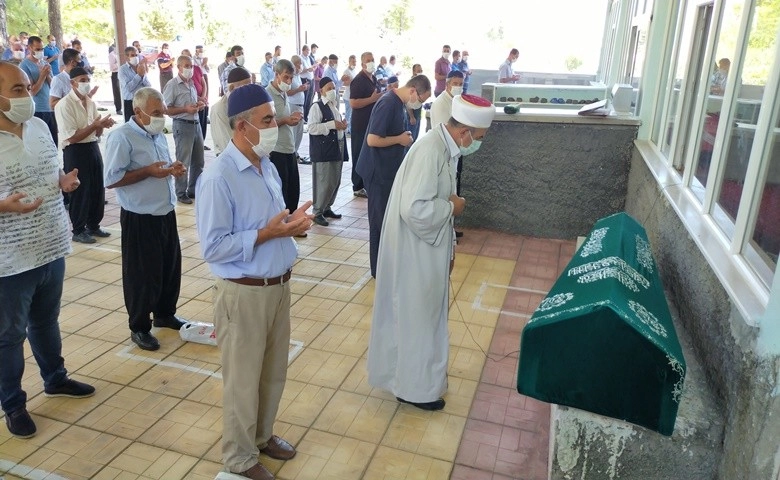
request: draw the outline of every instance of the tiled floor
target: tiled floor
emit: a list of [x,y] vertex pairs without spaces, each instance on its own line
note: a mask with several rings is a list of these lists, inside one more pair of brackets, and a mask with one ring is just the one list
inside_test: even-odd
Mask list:
[[[287,383],[279,411],[276,432],[297,446],[298,456],[284,463],[261,456],[261,461],[281,479],[545,479],[547,474],[549,406],[516,393],[516,366],[520,330],[574,252],[574,243],[521,237],[469,229],[458,246],[451,291],[449,388],[445,410],[433,413],[398,404],[391,394],[368,386],[365,366],[374,284],[368,272],[366,201],[351,196],[350,164],[346,164],[335,210],[345,215],[328,227],[316,227],[299,243],[300,257],[294,269],[291,358]],[[130,342],[122,294],[118,207],[110,191],[104,226],[113,236],[92,246],[76,245],[68,260],[60,320],[66,365],[73,376],[97,386],[94,398],[79,400],[44,397],[37,367],[28,348],[24,384],[39,434],[29,440],[15,439],[0,425],[0,479],[212,479],[221,468],[221,377],[217,347],[184,342],[171,330],[156,331],[162,346],[158,352],[141,351]],[[200,256],[192,206],[179,206],[177,214],[183,253],[183,278],[178,314],[190,320],[212,322],[211,277]],[[300,166],[303,200],[311,195],[311,166]]]

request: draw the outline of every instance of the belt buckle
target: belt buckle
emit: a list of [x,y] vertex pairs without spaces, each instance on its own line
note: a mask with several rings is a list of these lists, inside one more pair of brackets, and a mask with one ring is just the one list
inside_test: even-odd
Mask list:
[[267,278],[263,278],[262,281],[262,286],[264,287],[269,285],[269,280]]

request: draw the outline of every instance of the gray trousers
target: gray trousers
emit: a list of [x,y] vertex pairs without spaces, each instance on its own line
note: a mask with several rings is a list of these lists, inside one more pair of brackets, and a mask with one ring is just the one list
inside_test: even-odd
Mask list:
[[[304,132],[304,121],[302,120],[295,126],[291,127],[294,135],[294,143],[295,153],[297,154],[301,144]],[[304,113],[304,106],[302,105],[290,104],[291,113],[298,112]]]
[[187,174],[176,178],[175,184],[177,198],[187,194],[194,197],[195,188],[197,180],[201,174],[204,166],[204,144],[201,127],[198,123],[190,123],[182,121],[173,118],[173,134],[175,145],[175,151],[176,159],[182,162],[187,168]]
[[322,214],[331,208],[336,198],[340,184],[343,165],[344,161],[333,161],[329,162],[313,162],[313,211],[314,215]]

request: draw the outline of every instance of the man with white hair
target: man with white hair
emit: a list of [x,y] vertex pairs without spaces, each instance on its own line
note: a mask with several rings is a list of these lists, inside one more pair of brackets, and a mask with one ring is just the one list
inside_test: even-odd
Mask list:
[[466,200],[454,194],[457,156],[470,154],[477,150],[495,114],[495,107],[484,98],[464,94],[453,100],[452,118],[427,133],[412,146],[397,172],[390,195],[382,228],[376,280],[375,297],[367,363],[369,385],[393,392],[399,401],[426,410],[440,410],[446,405],[442,397],[447,389],[449,277],[454,263],[454,238],[453,217],[462,214]]
[[145,350],[158,350],[160,345],[150,331],[152,326],[180,329],[184,322],[175,316],[181,281],[181,252],[174,209],[176,201],[173,179],[187,174],[183,163],[171,160],[166,139],[162,131],[165,125],[165,106],[162,94],[149,86],[135,91],[132,102],[134,114],[130,120],[109,134],[106,143],[106,163],[103,175],[107,188],[115,188],[117,201],[121,207],[120,213],[123,293],[128,315],[132,341]]

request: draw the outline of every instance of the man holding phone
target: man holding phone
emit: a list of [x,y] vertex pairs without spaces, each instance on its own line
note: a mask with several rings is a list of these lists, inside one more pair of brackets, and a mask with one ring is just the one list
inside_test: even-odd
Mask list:
[[175,203],[174,178],[186,176],[186,169],[181,162],[171,160],[166,139],[163,133],[165,105],[161,94],[153,88],[145,87],[137,90],[132,99],[133,115],[130,120],[109,134],[106,144],[107,161],[104,176],[106,188],[115,188],[117,200],[121,207],[120,220],[122,235],[121,249],[122,255],[123,289],[132,341],[145,350],[159,350],[159,343],[150,331],[152,326],[180,329],[184,322],[175,316],[181,281],[181,253],[174,207]]

